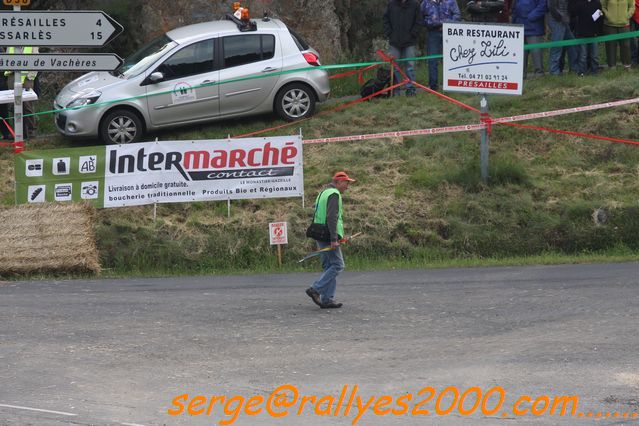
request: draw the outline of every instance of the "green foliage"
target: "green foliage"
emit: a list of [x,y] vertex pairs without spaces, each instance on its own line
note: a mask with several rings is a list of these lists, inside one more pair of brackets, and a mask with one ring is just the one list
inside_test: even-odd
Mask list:
[[[460,165],[447,162],[444,163],[433,171],[425,168],[419,168],[411,174],[409,180],[415,186],[430,189],[434,189],[443,182],[463,187],[466,191],[475,192],[482,190],[485,186],[481,178],[481,173],[479,160],[476,155],[475,158],[469,159]],[[492,159],[489,164],[489,186],[501,186],[510,184],[515,185],[526,186],[530,184],[530,179],[527,171],[525,165],[513,158],[496,157]]]
[[[337,6],[338,12],[342,9],[346,9],[343,14],[348,14],[351,22],[347,38],[351,41],[360,41],[360,43],[350,43],[349,48],[352,56],[359,59],[366,60],[370,60],[374,52],[373,45],[373,40],[383,37],[384,32],[383,27],[382,15],[386,9],[389,0],[366,0],[366,5],[361,5],[356,3],[349,7],[339,1]],[[353,13],[353,5],[357,12]]]

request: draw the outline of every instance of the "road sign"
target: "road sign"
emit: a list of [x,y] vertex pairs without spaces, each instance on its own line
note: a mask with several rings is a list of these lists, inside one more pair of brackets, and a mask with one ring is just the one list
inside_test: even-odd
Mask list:
[[110,71],[115,69],[121,65],[123,61],[118,55],[114,54],[0,54],[0,70],[5,70],[18,71],[22,70],[35,71]]
[[6,6],[29,6],[31,2],[31,0],[3,0],[3,4]]
[[443,70],[444,91],[496,94],[521,95],[523,82],[524,34],[523,25],[473,23],[461,22],[450,22],[443,25]]
[[99,47],[105,45],[120,34],[123,30],[122,26],[102,11],[0,11],[0,46],[47,46],[70,47]]

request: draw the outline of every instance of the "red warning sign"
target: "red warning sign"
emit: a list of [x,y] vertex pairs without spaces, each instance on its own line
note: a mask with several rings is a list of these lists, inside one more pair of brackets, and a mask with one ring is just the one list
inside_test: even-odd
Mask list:
[[277,245],[288,244],[287,231],[287,222],[278,222],[269,224],[270,244],[273,245]]

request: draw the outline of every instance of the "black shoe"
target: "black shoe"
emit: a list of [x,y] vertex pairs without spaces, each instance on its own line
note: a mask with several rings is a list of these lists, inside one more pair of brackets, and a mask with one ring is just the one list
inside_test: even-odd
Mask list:
[[406,95],[407,97],[411,97],[416,95],[416,93],[415,89],[407,89],[406,91]]
[[341,303],[336,302],[333,300],[328,301],[330,302],[321,305],[321,308],[324,309],[335,309],[340,308],[344,305]]
[[323,303],[322,305],[321,300],[320,294],[312,287],[310,287],[306,290],[306,294],[312,299],[315,304],[321,307],[323,307]]

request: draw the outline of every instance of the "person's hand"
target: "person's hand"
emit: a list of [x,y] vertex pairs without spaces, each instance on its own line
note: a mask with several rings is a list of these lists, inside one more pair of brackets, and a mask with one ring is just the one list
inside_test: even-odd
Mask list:
[[332,241],[331,244],[331,249],[336,249],[340,246],[340,242],[338,241]]

